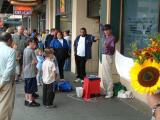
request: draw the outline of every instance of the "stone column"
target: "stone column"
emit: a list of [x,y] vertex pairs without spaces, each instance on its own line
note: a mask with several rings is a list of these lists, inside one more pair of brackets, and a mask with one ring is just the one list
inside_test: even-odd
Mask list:
[[46,3],[46,29],[56,28],[55,27],[55,22],[56,18],[55,20],[56,16],[56,0],[47,0]]

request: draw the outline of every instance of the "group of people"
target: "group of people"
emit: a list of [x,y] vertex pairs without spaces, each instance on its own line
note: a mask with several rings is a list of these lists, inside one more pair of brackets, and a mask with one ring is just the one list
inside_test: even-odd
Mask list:
[[[13,34],[6,32],[0,34],[0,51],[4,52],[0,56],[0,116],[0,120],[10,120],[12,112],[14,106],[15,86],[15,80],[18,84],[20,79],[24,78],[24,86],[25,98],[24,105],[28,107],[37,107],[41,105],[34,100],[39,96],[35,93],[38,91],[38,85],[43,85],[43,105],[47,108],[53,108],[57,107],[54,103],[56,83],[57,79],[64,80],[64,70],[70,70],[71,60],[70,58],[71,54],[71,40],[68,30],[63,33],[59,30],[55,29],[48,30],[42,33],[42,35],[38,34],[36,30],[29,36],[28,34],[24,34],[24,26],[17,26],[17,32]],[[90,34],[87,34],[87,30],[84,27],[80,29],[80,35],[78,35],[73,44],[73,46],[77,71],[77,78],[74,82],[83,82],[83,80],[86,75],[86,64],[87,60],[92,58],[92,44],[98,40],[98,38]],[[106,95],[105,98],[112,98],[113,94],[112,65],[112,58],[114,54],[115,50],[115,46],[116,40],[112,33],[111,25],[104,25],[100,24],[100,29],[103,34],[105,38],[103,46],[103,61],[103,76],[102,80],[105,80]],[[159,99],[158,96],[156,102],[152,99],[151,95],[148,99],[151,106],[154,107]]]
[[[5,52],[5,55],[1,54],[0,57],[3,59],[0,59],[0,92],[7,89],[9,90],[4,93],[4,105],[9,101],[12,103],[5,106],[1,106],[0,103],[0,108],[4,107],[10,111],[5,114],[1,111],[0,114],[7,120],[5,117],[9,116],[11,114],[13,106],[15,87],[14,81],[19,84],[20,79],[24,79],[24,86],[25,98],[24,105],[30,107],[37,107],[41,105],[34,100],[39,96],[35,93],[38,91],[38,85],[43,85],[43,103],[47,108],[51,108],[58,107],[53,103],[55,95],[55,89],[57,82],[55,81],[59,79],[64,81],[64,70],[70,70],[71,60],[70,58],[71,54],[71,39],[69,35],[69,31],[68,30],[63,33],[56,29],[51,29],[49,34],[49,30],[46,30],[46,33],[38,34],[36,30],[33,30],[32,34],[28,35],[24,30],[24,26],[17,26],[17,33],[12,33],[8,31],[0,35],[0,46],[1,44],[0,50]],[[98,40],[98,38],[90,34],[87,34],[87,30],[84,27],[80,29],[80,35],[78,35],[73,44],[73,46],[77,71],[77,78],[74,82],[83,82],[83,80],[86,75],[86,64],[87,60],[92,58],[92,44]],[[111,29],[110,25],[102,26],[102,30],[103,30],[107,40],[107,36],[111,36],[108,41],[104,42],[105,54],[111,56],[114,54],[115,44],[115,39],[111,33]],[[110,93],[108,97],[113,97]],[[6,99],[5,95],[8,94]],[[110,81],[112,81],[111,78],[110,76]]]
[[[65,60],[68,59],[66,65],[68,66],[70,61],[71,41],[70,43],[69,31],[65,31],[64,34],[62,32],[55,29],[52,29],[50,34],[46,34],[45,38],[45,42],[42,41],[42,36],[37,35],[36,31],[30,36],[24,34],[24,26],[17,26],[17,32],[15,33],[4,32],[0,34],[0,50],[5,54],[0,54],[1,59],[0,60],[0,120],[10,120],[12,112],[14,106],[15,88],[15,83],[19,83],[22,78],[24,81],[24,86],[25,98],[24,105],[28,107],[37,107],[41,105],[34,100],[39,96],[36,92],[38,91],[38,85],[43,85],[43,105],[47,108],[53,108],[58,107],[52,102],[54,102],[56,82],[57,79],[64,80],[63,67],[64,69]],[[63,36],[67,37],[65,40]],[[55,32],[53,37],[53,32]],[[47,38],[50,37],[50,39]]]

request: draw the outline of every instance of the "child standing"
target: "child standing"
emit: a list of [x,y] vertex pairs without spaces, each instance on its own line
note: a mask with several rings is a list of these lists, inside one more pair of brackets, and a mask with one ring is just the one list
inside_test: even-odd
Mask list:
[[56,82],[58,71],[56,66],[54,62],[53,62],[55,58],[55,56],[53,54],[53,50],[51,49],[47,49],[49,48],[45,49],[45,57],[46,57],[45,61],[44,61],[42,66],[43,76],[43,104],[48,108],[53,108],[57,107],[57,106],[53,104],[53,103],[55,96],[55,92]]
[[31,95],[38,91],[37,85],[36,74],[37,71],[36,68],[37,61],[36,56],[34,50],[36,47],[36,41],[35,43],[34,39],[30,39],[28,42],[28,46],[25,48],[23,56],[23,68],[25,83],[25,106],[33,107],[37,107],[41,105],[35,101],[33,96]]
[[43,84],[42,81],[42,65],[44,60],[43,53],[42,49],[38,48],[36,51],[36,56],[38,61],[37,66],[36,66],[38,71],[37,74],[37,85],[39,86]]

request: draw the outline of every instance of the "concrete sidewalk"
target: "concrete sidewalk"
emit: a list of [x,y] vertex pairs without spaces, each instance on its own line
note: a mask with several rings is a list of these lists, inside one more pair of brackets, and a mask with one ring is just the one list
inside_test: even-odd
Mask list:
[[[17,85],[16,91],[16,96],[15,107],[13,115],[13,120],[150,120],[150,111],[148,107],[144,104],[138,101],[131,99],[133,100],[121,100],[116,98],[112,99],[105,99],[102,97],[98,97],[100,98],[93,99],[89,102],[85,102],[80,99],[76,99],[76,97],[74,97],[75,93],[74,91],[70,93],[57,93],[56,95],[55,102],[58,106],[58,108],[54,109],[46,109],[42,104],[42,87],[39,87],[39,91],[40,97],[37,101],[41,103],[41,106],[38,108],[29,108],[24,106],[24,100],[23,81],[22,83]],[[65,73],[67,79],[74,80],[74,76],[69,73]]]

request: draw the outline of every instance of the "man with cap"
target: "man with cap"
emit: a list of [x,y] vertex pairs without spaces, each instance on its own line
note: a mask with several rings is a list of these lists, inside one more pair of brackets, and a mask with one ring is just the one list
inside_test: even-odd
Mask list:
[[115,51],[115,40],[116,42],[114,35],[113,37],[111,25],[108,24],[104,25],[100,24],[100,29],[103,31],[104,37],[103,51],[102,58],[102,68],[103,66],[102,73],[102,80],[104,84],[106,90],[106,94],[105,98],[109,98],[113,97],[113,86],[112,71],[113,56]]

